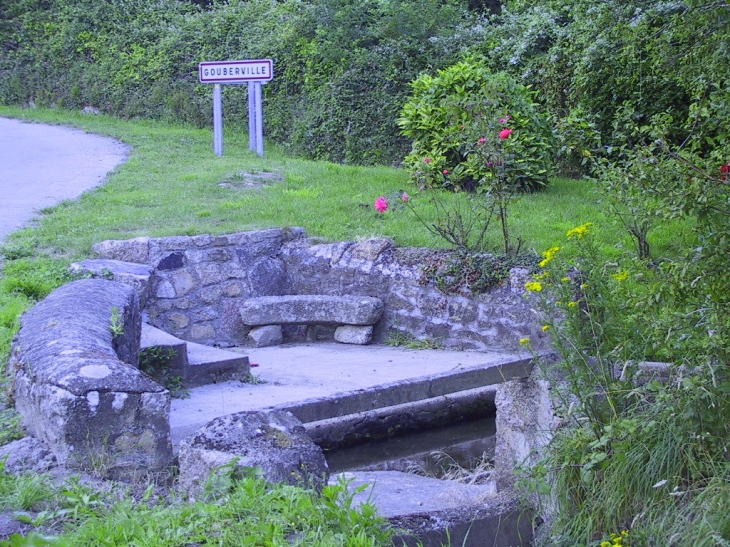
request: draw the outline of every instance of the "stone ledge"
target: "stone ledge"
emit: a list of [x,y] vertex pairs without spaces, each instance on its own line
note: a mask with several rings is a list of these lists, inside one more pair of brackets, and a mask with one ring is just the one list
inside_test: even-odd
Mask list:
[[[79,468],[87,468],[91,462],[105,457],[107,475],[117,478],[166,467],[171,458],[171,448],[169,422],[170,396],[167,390],[144,375],[137,369],[141,322],[137,295],[131,287],[107,280],[87,279],[70,283],[54,291],[22,317],[20,330],[13,343],[8,369],[14,379],[16,407],[28,432],[47,443],[60,463]],[[120,331],[112,333],[112,317]]]
[[239,307],[239,311],[244,324],[250,326],[258,326],[278,324],[335,325],[346,325],[367,326],[374,325],[381,317],[385,304],[378,298],[366,296],[294,295],[249,298],[243,301]]

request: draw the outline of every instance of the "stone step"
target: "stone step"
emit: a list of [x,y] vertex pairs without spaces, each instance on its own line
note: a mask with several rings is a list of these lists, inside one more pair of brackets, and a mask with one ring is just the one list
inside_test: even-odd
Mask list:
[[185,387],[196,387],[208,384],[236,380],[245,381],[250,378],[250,366],[248,357],[240,354],[214,347],[188,342],[187,347],[188,366],[184,378]]
[[529,376],[534,364],[532,357],[509,359],[500,362],[464,368],[459,370],[388,383],[349,392],[333,394],[327,397],[306,400],[291,404],[282,405],[278,408],[289,410],[303,423],[317,422],[339,417],[425,401],[498,384],[514,378],[524,378]]
[[161,357],[167,360],[166,367],[174,374],[179,375],[184,388],[190,388],[232,380],[247,380],[250,374],[249,358],[241,354],[178,339],[174,336],[151,325],[143,322],[140,349],[158,348],[162,350]]

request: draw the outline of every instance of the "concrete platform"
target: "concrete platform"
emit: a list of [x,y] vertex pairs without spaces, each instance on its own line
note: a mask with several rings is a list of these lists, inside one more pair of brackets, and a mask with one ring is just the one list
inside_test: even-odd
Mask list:
[[311,342],[260,348],[241,348],[237,350],[249,357],[255,383],[227,382],[192,388],[188,399],[173,399],[170,420],[173,445],[177,446],[182,439],[215,417],[247,410],[258,410],[277,407],[291,409],[304,423],[427,399],[499,382],[528,374],[532,366],[529,354],[488,353],[469,351],[418,350],[376,345],[353,346],[328,342]]

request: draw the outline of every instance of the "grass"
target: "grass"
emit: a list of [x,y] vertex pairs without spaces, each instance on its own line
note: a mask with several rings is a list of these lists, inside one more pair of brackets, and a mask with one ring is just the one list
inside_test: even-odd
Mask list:
[[[95,241],[143,236],[191,235],[204,233],[219,234],[276,226],[303,226],[310,235],[332,242],[374,236],[390,237],[400,246],[444,247],[444,242],[432,234],[406,209],[377,213],[372,206],[377,196],[409,192],[412,205],[426,222],[433,221],[435,213],[427,194],[411,187],[405,170],[386,167],[346,166],[287,157],[274,146],[267,146],[266,157],[260,158],[248,150],[247,135],[231,130],[225,136],[225,155],[219,158],[212,153],[212,131],[145,121],[126,121],[104,116],[91,116],[67,111],[0,107],[0,115],[40,122],[66,125],[120,139],[134,147],[128,161],[117,168],[103,185],[86,193],[77,201],[68,201],[43,210],[35,226],[12,235],[5,244],[7,256],[33,255],[39,250],[73,260],[87,255]],[[512,206],[510,220],[512,234],[525,240],[525,247],[539,252],[561,241],[567,230],[591,220],[597,226],[598,242],[611,253],[631,248],[620,223],[608,216],[599,195],[588,181],[555,178],[548,190],[521,198]],[[686,242],[687,231],[674,227],[657,234],[652,242],[657,253],[672,252],[672,246]],[[275,173],[280,178],[252,187],[242,184],[243,173]],[[488,243],[493,249],[501,248],[496,223]],[[454,196],[444,195],[446,201]]]
[[[30,476],[12,477],[4,472],[0,463],[0,507],[34,511],[20,516],[29,522],[41,527],[48,536],[53,536],[52,545],[76,547],[144,545],[148,547],[198,546],[214,544],[223,547],[246,545],[299,545],[369,547],[388,545],[391,532],[371,504],[352,506],[352,495],[347,492],[345,483],[325,486],[320,494],[293,486],[268,484],[252,475],[233,478],[208,491],[204,500],[186,500],[173,492],[165,498],[154,494],[150,487],[137,498],[113,490],[98,492],[73,477],[62,483],[56,483],[47,476]],[[35,537],[8,543],[0,540],[0,545],[47,545]]]

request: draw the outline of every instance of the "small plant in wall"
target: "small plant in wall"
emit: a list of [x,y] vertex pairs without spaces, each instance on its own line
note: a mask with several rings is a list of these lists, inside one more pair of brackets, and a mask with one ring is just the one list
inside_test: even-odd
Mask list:
[[176,398],[187,398],[190,392],[184,387],[181,375],[171,369],[171,365],[176,353],[174,349],[156,346],[149,347],[141,349],[139,353],[139,370],[146,374],[158,382],[170,391],[171,397]]
[[110,325],[110,329],[114,338],[124,335],[124,323],[122,318],[118,307],[112,307],[111,314]]

